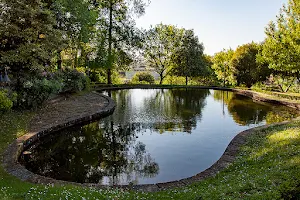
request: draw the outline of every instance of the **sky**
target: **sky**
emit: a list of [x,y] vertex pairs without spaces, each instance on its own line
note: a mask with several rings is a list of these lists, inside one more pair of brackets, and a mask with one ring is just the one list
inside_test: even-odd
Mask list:
[[180,28],[193,29],[201,42],[204,44],[206,54],[213,55],[218,52],[230,48],[235,49],[240,45],[254,41],[255,42],[260,42],[264,40],[265,36],[264,32],[265,28],[271,20],[275,20],[283,4],[287,3],[287,0],[151,0],[150,4],[146,9],[146,14],[136,20],[137,27],[148,29],[151,25],[155,25],[160,23],[176,25]]

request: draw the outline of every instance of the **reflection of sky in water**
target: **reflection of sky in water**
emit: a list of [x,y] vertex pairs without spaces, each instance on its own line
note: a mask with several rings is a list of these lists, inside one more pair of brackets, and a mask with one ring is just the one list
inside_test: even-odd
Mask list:
[[[60,152],[76,151],[77,159],[88,160],[90,163],[85,163],[89,168],[88,172],[81,170],[85,173],[105,173],[110,175],[102,175],[96,180],[104,184],[126,184],[131,183],[147,184],[161,182],[172,181],[193,176],[209,167],[220,158],[229,143],[237,133],[249,128],[265,124],[268,117],[269,121],[272,116],[288,110],[284,107],[253,103],[252,100],[227,92],[209,90],[185,89],[164,90],[156,89],[150,90],[135,89],[131,90],[112,91],[112,97],[117,104],[114,114],[100,121],[95,130],[89,130],[92,135],[85,141],[81,141],[80,151],[73,146],[67,147],[68,139],[62,140],[67,146],[61,148]],[[45,150],[54,148],[56,142],[45,143]],[[58,157],[59,165],[63,165],[65,159]],[[98,164],[100,158],[108,161]],[[53,173],[48,175],[60,178],[57,174]],[[98,144],[92,140],[100,137]],[[96,157],[87,159],[94,152]],[[97,148],[105,148],[101,150],[97,154]],[[115,167],[115,163],[119,163],[120,167]],[[79,138],[86,133],[81,132]],[[41,148],[37,151],[45,151]],[[276,110],[275,114],[271,110]],[[71,170],[66,167],[66,171]]]

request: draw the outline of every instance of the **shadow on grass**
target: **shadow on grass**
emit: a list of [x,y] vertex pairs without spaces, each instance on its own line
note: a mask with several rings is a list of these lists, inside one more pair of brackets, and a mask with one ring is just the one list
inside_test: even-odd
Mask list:
[[[34,114],[28,111],[20,112],[15,112],[10,112],[1,114],[0,119],[0,147],[1,163],[2,161],[2,155],[8,146],[10,144],[16,139],[26,133],[30,120]],[[1,164],[0,167],[0,199],[24,199],[23,195],[31,186],[31,184],[25,183],[14,177],[5,172]],[[18,194],[12,195],[17,191],[20,193]]]

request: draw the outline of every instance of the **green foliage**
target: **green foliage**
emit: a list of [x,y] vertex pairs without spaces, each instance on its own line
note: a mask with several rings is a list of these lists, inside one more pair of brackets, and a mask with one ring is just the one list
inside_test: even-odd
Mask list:
[[171,25],[167,25],[159,24],[147,31],[145,41],[143,45],[144,51],[144,56],[146,60],[150,67],[154,69],[160,76],[160,85],[166,76],[171,72],[173,65],[173,59],[176,48],[180,45],[184,33],[184,29],[180,29],[176,27]]
[[263,48],[260,60],[261,59],[269,63],[269,67],[276,70],[284,72],[295,73],[299,74],[300,68],[299,69],[300,55],[300,44],[299,40],[300,34],[299,17],[300,19],[300,2],[297,0],[289,0],[287,5],[282,8],[280,13],[277,17],[276,22],[271,21],[265,31],[267,37],[263,45]]
[[42,1],[38,0],[33,0],[29,1],[23,0],[18,1],[14,0],[2,0],[0,8],[0,20],[1,24],[0,29],[0,65],[9,67],[10,73],[19,78],[25,74],[23,73],[31,73],[44,70],[48,66],[50,66],[51,60],[56,52],[63,47],[62,34],[56,27],[56,22],[50,10],[46,8]]
[[204,48],[203,44],[200,43],[197,36],[196,37],[193,30],[186,30],[184,33],[183,38],[182,38],[179,46],[175,51],[172,56],[173,61],[174,65],[172,71],[172,73],[178,76],[182,76],[186,78],[186,81],[185,83],[187,86],[188,82],[188,78],[190,77],[194,77],[199,76],[205,74],[207,70],[204,59],[204,55],[203,54]]
[[0,113],[6,112],[10,110],[11,109],[13,105],[13,101],[15,100],[15,94],[11,95],[10,96],[7,90],[0,90]]
[[138,72],[140,73],[136,73],[132,79],[132,83],[137,84],[135,83],[145,84],[143,83],[149,84],[153,84],[155,81],[154,77],[151,73],[147,72]]
[[16,106],[20,108],[35,108],[41,105],[45,101],[52,95],[55,95],[62,92],[78,92],[89,88],[90,80],[84,74],[79,72],[75,70],[66,69],[65,71],[53,73],[48,73],[44,72],[42,77],[37,77],[28,79],[23,81],[20,87],[16,88],[18,95]]
[[[89,73],[89,77],[92,83],[93,82],[99,83],[103,84],[106,84],[107,82],[107,77],[106,70],[104,69],[99,68],[94,70]],[[113,84],[121,84],[123,83],[121,78],[120,78],[119,74],[116,70],[112,70],[111,80]]]
[[88,43],[95,31],[94,27],[96,23],[97,15],[97,11],[91,8],[90,2],[85,0],[54,0],[49,7],[53,10],[55,14],[57,23],[59,28],[67,33],[70,44],[68,45],[71,47],[75,47],[81,43],[79,42]]
[[66,34],[64,34],[66,46],[62,51],[58,51],[55,60],[57,64],[57,68],[61,69],[63,65],[75,67],[83,65],[88,61],[88,56],[91,52],[90,43],[93,38],[95,34],[96,30],[96,20],[98,16],[97,10],[91,6],[90,1],[74,0],[49,0],[49,6],[52,11],[55,15],[57,23],[58,29],[62,30]]
[[[270,22],[265,31],[266,35],[266,40],[264,41],[262,51],[258,59],[262,62],[268,63],[269,67],[275,71],[275,75],[281,76],[283,82],[278,82],[278,86],[279,86],[282,92],[287,92],[293,84],[296,77],[300,82],[300,69],[299,65],[300,61],[300,43],[299,39],[300,35],[300,28],[299,24],[300,12],[300,2],[297,0],[289,0],[287,6],[283,6],[277,18],[276,22]],[[289,82],[285,87],[285,82]]]
[[166,77],[163,82],[163,84],[174,85],[184,85],[185,83],[185,77],[172,76],[171,74],[167,76]]
[[215,54],[212,60],[213,63],[212,68],[217,76],[218,80],[223,81],[223,85],[235,85],[236,83],[236,81],[234,75],[234,70],[231,64],[231,60],[233,56],[234,52],[232,49],[226,50],[224,48],[224,50]]
[[256,58],[259,52],[259,45],[256,45],[258,44],[251,42],[253,43],[246,44],[238,47],[234,53],[232,59],[232,66],[234,70],[234,74],[237,82],[237,85],[243,84],[247,86],[249,88],[254,84],[257,82],[266,80],[267,77],[271,75],[271,70],[269,70],[268,66],[264,64],[259,64],[256,60]]
[[62,84],[60,81],[56,80],[49,80],[45,78],[41,79],[33,78],[34,79],[30,79],[23,82],[22,87],[17,88],[17,98],[16,105],[17,107],[26,109],[29,108],[35,108],[39,106],[46,100],[50,97],[50,95],[58,93],[62,88]]
[[295,177],[295,180],[290,181],[286,181],[281,184],[279,188],[279,192],[280,192],[282,198],[286,200],[296,200],[300,198],[300,182],[299,177]]
[[61,75],[60,75],[63,80],[63,85],[62,92],[69,92],[73,93],[74,92],[78,92],[84,90],[87,86],[88,88],[88,80],[86,76],[82,73],[76,70],[73,70],[67,69],[63,71]]
[[112,85],[112,70],[120,67],[124,67],[132,62],[133,53],[135,49],[141,46],[141,41],[140,32],[136,29],[135,24],[135,16],[144,14],[145,10],[146,3],[142,0],[95,0],[93,4],[98,10],[99,14],[97,22],[98,31],[97,32],[97,57],[95,60],[97,67],[104,67],[107,71],[107,83]]

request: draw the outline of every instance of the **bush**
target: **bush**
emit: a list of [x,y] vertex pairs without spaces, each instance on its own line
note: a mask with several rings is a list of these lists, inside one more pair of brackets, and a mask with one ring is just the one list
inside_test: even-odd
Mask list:
[[141,72],[137,73],[133,76],[132,81],[132,83],[145,84],[153,84],[155,81],[154,76],[148,72]]
[[70,70],[68,69],[64,71],[62,75],[63,77],[63,84],[64,82],[63,92],[78,92],[84,90],[87,86],[88,88],[88,81],[85,75],[82,73],[76,70]]
[[84,89],[89,88],[90,81],[84,74],[79,72],[76,70],[70,70],[68,69],[64,71],[60,71],[53,73],[43,72],[41,76],[37,76],[20,80],[16,83],[15,87],[15,91],[17,91],[17,101],[15,106],[21,108],[35,108],[42,104],[46,100],[51,96],[63,92],[76,92],[81,91]]
[[16,94],[15,93],[11,94],[6,90],[0,90],[0,113],[3,113],[9,111],[13,106],[13,102],[15,99]]
[[34,79],[28,80],[24,82],[23,83],[21,88],[17,88],[17,93],[18,93],[16,106],[22,108],[33,108],[37,107],[50,97],[50,95],[58,93],[62,88],[63,84],[59,81],[54,79],[50,80],[49,80],[45,78],[43,79]]
[[172,76],[168,75],[163,81],[163,84],[174,85],[185,85],[185,79],[184,77]]

